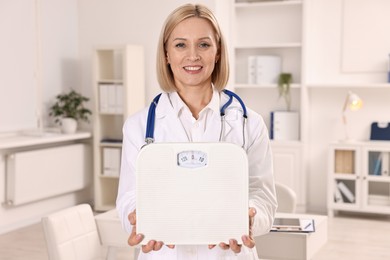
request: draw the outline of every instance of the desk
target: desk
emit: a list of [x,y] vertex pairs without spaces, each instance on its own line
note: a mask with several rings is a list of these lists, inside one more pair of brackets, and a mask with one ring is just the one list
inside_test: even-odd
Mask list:
[[[269,259],[281,259],[285,260],[296,259],[311,259],[314,255],[327,241],[327,217],[320,215],[293,214],[287,213],[277,213],[276,217],[293,218],[310,218],[314,219],[316,232],[312,233],[303,233],[271,232],[265,235],[261,236],[255,238],[259,257]],[[112,249],[116,247],[128,247],[127,242],[128,237],[127,233],[123,231],[116,210],[111,210],[95,216],[96,221],[102,244]]]
[[327,216],[319,215],[300,214],[282,213],[277,213],[276,216],[282,218],[297,218],[314,219],[315,227],[315,232],[311,233],[280,232],[271,232],[265,235],[261,236],[255,238],[257,251],[260,258],[273,259],[294,260],[311,259],[327,241]]

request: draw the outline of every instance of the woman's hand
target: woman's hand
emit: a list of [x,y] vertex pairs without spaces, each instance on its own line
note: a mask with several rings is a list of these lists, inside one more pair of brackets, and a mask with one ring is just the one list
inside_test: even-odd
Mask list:
[[[244,245],[249,248],[253,248],[255,245],[255,241],[252,236],[252,227],[255,215],[256,215],[256,210],[253,208],[249,208],[249,235],[244,235],[242,236],[242,240]],[[224,243],[220,243],[219,245],[222,249],[226,250],[230,248],[234,253],[240,253],[242,245],[239,245],[238,242],[234,239],[230,239],[228,244]],[[216,245],[209,245],[210,249],[214,247]]]
[[[135,246],[138,245],[143,239],[145,237],[141,234],[137,234],[136,231],[136,214],[135,209],[133,212],[129,214],[128,218],[133,228],[128,240],[128,244],[131,246]],[[147,244],[142,246],[142,250],[145,254],[153,250],[157,251],[161,249],[164,243],[160,241],[150,240]],[[172,248],[174,247],[170,246],[168,247]]]

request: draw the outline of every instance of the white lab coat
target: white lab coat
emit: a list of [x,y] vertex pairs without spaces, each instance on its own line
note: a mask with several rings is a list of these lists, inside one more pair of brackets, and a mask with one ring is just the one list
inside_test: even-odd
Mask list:
[[[253,235],[256,236],[267,233],[271,227],[277,206],[274,184],[272,158],[267,128],[261,116],[248,108],[248,117],[245,134],[245,144],[244,148],[247,152],[249,164],[249,205],[257,210],[252,229]],[[127,217],[135,208],[135,163],[138,152],[144,144],[148,107],[126,119],[123,129],[122,161],[117,202],[117,209],[124,228],[129,234],[132,229]],[[210,250],[206,245],[196,246],[183,246],[177,245],[173,250],[165,246],[159,251],[145,254],[141,252],[138,259],[145,260],[165,259],[170,260],[183,260],[200,259],[204,260],[251,259],[257,259],[256,249],[250,249],[243,246],[241,253],[236,255],[230,250],[222,250],[217,246]],[[163,93],[157,106],[154,132],[155,142],[189,142],[188,138],[182,125],[170,102],[169,94]],[[235,99],[226,111],[226,121],[223,133],[223,141],[235,143],[241,146],[243,142],[242,127],[242,110],[240,105]],[[219,142],[221,127],[221,118],[219,114],[213,113],[211,124],[209,120],[202,142]],[[220,96],[220,108],[229,99],[223,92]]]

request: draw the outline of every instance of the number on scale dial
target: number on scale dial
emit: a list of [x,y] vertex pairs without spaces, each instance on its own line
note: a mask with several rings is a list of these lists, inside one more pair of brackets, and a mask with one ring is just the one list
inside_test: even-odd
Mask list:
[[178,153],[177,156],[177,164],[182,167],[189,168],[195,168],[202,167],[206,166],[208,162],[207,153],[200,151],[194,151],[190,150],[192,151],[183,151]]

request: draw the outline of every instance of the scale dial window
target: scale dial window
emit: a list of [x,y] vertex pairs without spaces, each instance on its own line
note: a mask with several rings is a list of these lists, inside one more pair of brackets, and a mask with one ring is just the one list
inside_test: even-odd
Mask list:
[[177,165],[181,167],[188,168],[196,168],[203,167],[207,166],[208,162],[208,157],[206,152],[194,150],[191,150],[187,151],[183,151],[178,153],[177,156]]

